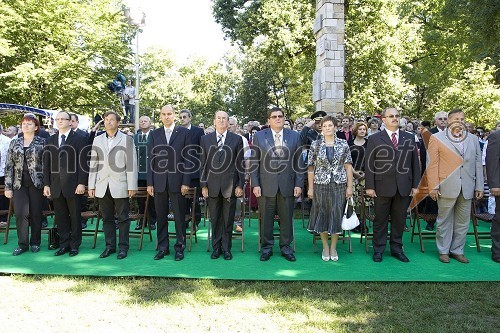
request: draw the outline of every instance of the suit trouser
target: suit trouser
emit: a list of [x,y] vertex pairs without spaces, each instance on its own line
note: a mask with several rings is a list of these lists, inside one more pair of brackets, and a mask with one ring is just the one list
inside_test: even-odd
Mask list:
[[[28,249],[29,245],[33,246],[34,245],[40,246],[41,242],[42,207],[44,200],[46,200],[43,196],[43,189],[38,189],[32,185],[28,187],[23,186],[18,190],[13,190],[14,207],[14,211],[16,218],[16,225],[18,237],[18,243],[19,247],[25,250]],[[31,225],[31,238],[29,241],[29,228]]]
[[76,195],[73,197],[65,198],[62,194],[57,198],[53,198],[55,217],[58,232],[60,239],[60,248],[68,248],[76,250],[80,247],[82,240],[81,209],[81,195]]
[[495,216],[492,222],[491,228],[492,246],[492,255],[496,257],[500,256],[500,196],[496,196],[495,199],[496,205],[495,212]]
[[103,221],[103,228],[105,236],[106,246],[107,249],[116,249],[116,233],[115,214],[118,222],[119,238],[118,246],[120,250],[128,251],[129,247],[129,231],[130,227],[129,210],[129,198],[112,198],[109,188],[109,186],[103,198],[98,199]]
[[277,210],[280,219],[279,225],[280,233],[280,238],[279,243],[280,249],[283,254],[293,254],[293,249],[289,246],[293,240],[293,218],[294,196],[284,196],[278,191],[276,195],[277,196],[269,197],[262,196],[258,198],[260,212],[262,221],[261,230],[261,241],[262,253],[267,253],[271,251],[274,244],[273,230],[274,228],[274,217]]
[[374,198],[374,203],[375,217],[373,223],[373,238],[372,242],[375,253],[384,253],[387,241],[389,222],[389,215],[391,220],[390,225],[390,249],[391,253],[399,253],[403,252],[403,243],[402,239],[403,235],[406,218],[406,213],[410,200],[410,196],[401,196],[398,190],[394,197],[383,197],[379,196]]
[[230,251],[232,247],[232,229],[236,205],[236,197],[233,196],[228,198],[223,197],[222,192],[216,197],[209,197],[208,203],[210,211],[210,219],[212,227],[212,242],[213,250]]
[[185,211],[185,199],[180,192],[171,192],[165,191],[163,192],[155,192],[154,198],[156,210],[157,222],[157,227],[158,249],[163,252],[169,248],[168,225],[169,199],[170,199],[174,216],[176,236],[176,243],[174,246],[175,252],[184,252],[186,241],[186,232],[184,215]]
[[457,198],[447,198],[439,197],[437,201],[438,205],[438,216],[436,222],[436,242],[438,250],[440,254],[447,254],[451,253],[459,255],[463,254],[467,233],[469,228],[471,212],[471,199],[465,199],[463,195],[461,191]]

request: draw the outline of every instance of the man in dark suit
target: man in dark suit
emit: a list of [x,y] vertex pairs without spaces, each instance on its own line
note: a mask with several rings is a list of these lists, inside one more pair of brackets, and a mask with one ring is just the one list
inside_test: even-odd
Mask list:
[[88,140],[89,138],[89,133],[79,128],[78,127],[79,123],[79,119],[77,114],[73,113],[69,115],[71,115],[71,120],[70,124],[71,128],[74,132],[78,133],[83,136]]
[[60,111],[55,118],[59,132],[51,136],[47,139],[43,157],[44,189],[44,196],[53,198],[55,217],[58,225],[57,227],[60,239],[60,249],[54,253],[57,257],[69,252],[69,256],[77,256],[82,239],[81,216],[81,198],[85,191],[85,186],[88,180],[88,172],[86,138],[70,129],[70,114],[64,111]]
[[341,123],[341,127],[337,132],[336,134],[338,138],[343,139],[347,141],[349,141],[354,138],[353,137],[352,132],[350,128],[351,122],[349,117],[345,116],[342,119]]
[[[191,131],[191,144],[190,148],[186,153],[192,157],[193,165],[189,166],[189,170],[192,168],[193,172],[190,187],[193,188],[193,187],[197,188],[198,197],[201,197],[200,184],[200,157],[201,153],[200,142],[202,136],[205,135],[204,130],[192,124],[192,114],[190,110],[184,109],[179,112],[180,125]],[[196,231],[201,220],[201,212],[199,200],[195,200],[195,229]],[[190,209],[192,205],[192,200],[188,198],[186,206],[186,217],[191,215]]]
[[373,242],[374,254],[372,259],[376,262],[380,262],[387,243],[389,216],[391,221],[390,244],[391,255],[403,262],[410,262],[404,253],[402,239],[406,217],[406,212],[410,202],[410,196],[415,195],[421,177],[420,173],[419,158],[414,134],[399,130],[399,123],[400,115],[397,109],[390,107],[381,112],[385,127],[383,131],[371,135],[368,139],[366,154],[365,176],[366,180],[366,194],[374,199],[375,209],[375,217],[373,225]]
[[165,105],[160,112],[160,116],[163,126],[153,131],[150,135],[148,146],[147,190],[150,195],[154,197],[156,210],[157,222],[158,253],[154,256],[155,260],[163,259],[169,252],[168,223],[169,199],[171,203],[175,221],[176,238],[175,251],[175,261],[184,260],[184,253],[186,238],[185,222],[184,218],[186,203],[184,196],[189,189],[192,175],[185,168],[192,163],[189,156],[183,152],[183,148],[191,145],[191,131],[181,126],[175,126],[176,112],[172,105]]
[[434,117],[434,121],[435,127],[431,128],[430,131],[433,135],[437,133],[445,130],[447,126],[448,115],[445,111],[441,111],[436,113]]
[[299,197],[302,191],[304,172],[301,157],[301,146],[299,134],[289,129],[284,129],[284,112],[279,108],[275,107],[268,111],[269,127],[256,133],[253,141],[251,163],[250,167],[251,173],[251,183],[254,195],[258,198],[262,226],[261,241],[262,248],[261,261],[266,261],[270,259],[274,242],[273,231],[275,214],[277,210],[280,220],[280,249],[283,257],[291,262],[296,260],[290,245],[293,240],[293,217],[294,197]]
[[236,207],[236,197],[242,196],[244,183],[243,146],[242,137],[228,131],[229,117],[226,112],[220,111],[215,114],[214,124],[216,131],[200,138],[202,151],[201,158],[201,183],[203,197],[208,199],[212,229],[212,240],[213,252],[210,258],[217,259],[222,253],[225,260],[231,260],[233,257],[231,253],[232,228]]
[[500,172],[499,168],[500,162],[500,130],[497,130],[488,136],[488,144],[486,150],[486,165],[487,179],[490,190],[490,195],[494,195],[496,205],[495,212],[495,216],[492,222],[491,230],[492,244],[492,260],[500,264]]
[[[139,124],[140,132],[134,135],[134,143],[137,150],[138,172],[138,187],[147,187],[147,162],[148,144],[151,132],[151,119],[147,116],[141,116],[139,119]],[[149,200],[148,206],[149,224],[150,230],[156,230],[156,212],[154,202],[154,200]],[[137,198],[137,202],[139,207],[139,213],[144,213],[146,198]],[[142,222],[138,220],[135,229],[136,230],[142,230]]]

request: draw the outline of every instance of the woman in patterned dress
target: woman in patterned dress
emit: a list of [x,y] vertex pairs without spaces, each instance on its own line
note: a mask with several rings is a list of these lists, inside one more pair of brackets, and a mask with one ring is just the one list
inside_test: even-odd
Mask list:
[[[322,120],[322,133],[317,140],[312,142],[308,156],[308,196],[312,201],[312,205],[308,228],[309,231],[320,235],[323,246],[322,258],[325,262],[329,260],[338,261],[336,246],[339,236],[342,232],[341,223],[346,200],[353,195],[353,172],[351,155],[347,141],[336,137],[337,119],[327,115]],[[327,240],[331,235],[331,242],[330,247]]]

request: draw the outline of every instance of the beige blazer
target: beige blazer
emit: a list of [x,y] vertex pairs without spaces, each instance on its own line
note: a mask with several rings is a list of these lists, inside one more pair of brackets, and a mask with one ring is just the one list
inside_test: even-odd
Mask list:
[[482,167],[481,152],[478,138],[474,135],[468,134],[464,141],[464,154],[462,155],[458,144],[452,142],[447,134],[449,132],[446,130],[435,134],[430,137],[428,150],[429,156],[429,164],[426,170],[430,189],[439,189],[442,197],[447,198],[457,198],[461,191],[465,199],[472,199],[474,195],[474,191],[484,191],[484,180]]
[[108,187],[113,198],[128,198],[128,190],[137,190],[138,176],[136,152],[133,137],[127,135],[118,131],[110,147],[108,147],[108,138],[105,132],[95,138],[92,146],[89,171],[88,189],[95,189],[95,197],[103,198]]

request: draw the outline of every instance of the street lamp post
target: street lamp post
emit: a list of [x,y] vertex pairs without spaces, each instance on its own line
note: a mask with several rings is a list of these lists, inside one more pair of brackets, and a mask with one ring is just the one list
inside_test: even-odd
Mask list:
[[146,15],[140,8],[136,7],[137,8],[125,8],[124,14],[128,21],[128,23],[136,28],[136,43],[135,66],[135,98],[134,117],[134,121],[135,131],[139,130],[140,98],[140,86],[139,65],[140,67],[139,58],[139,33],[142,31],[139,29],[145,25],[145,19]]

